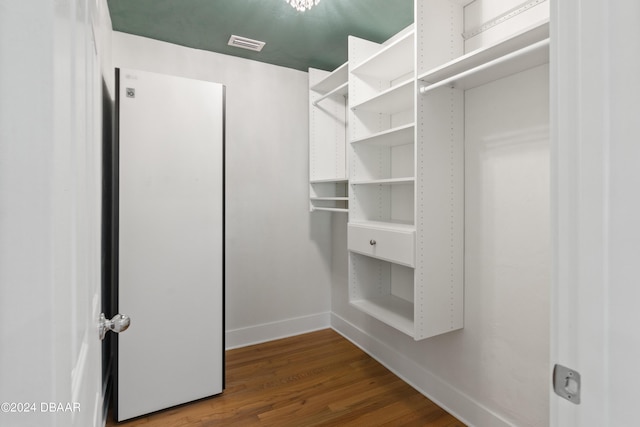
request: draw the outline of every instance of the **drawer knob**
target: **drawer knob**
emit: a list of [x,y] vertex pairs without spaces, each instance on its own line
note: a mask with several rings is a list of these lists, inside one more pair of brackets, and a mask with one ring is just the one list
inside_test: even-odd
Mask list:
[[370,243],[371,246],[376,245],[376,241],[372,239],[371,239],[369,243]]

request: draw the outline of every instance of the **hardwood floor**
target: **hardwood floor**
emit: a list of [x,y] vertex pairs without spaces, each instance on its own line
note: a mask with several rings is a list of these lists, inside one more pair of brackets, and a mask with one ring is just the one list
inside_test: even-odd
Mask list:
[[409,426],[460,427],[462,423],[416,391],[358,348],[331,329],[327,329],[298,336],[228,351],[226,355],[226,389],[222,395],[173,408],[118,424],[109,419],[106,426],[137,427],[202,427],[225,426],[341,426]]

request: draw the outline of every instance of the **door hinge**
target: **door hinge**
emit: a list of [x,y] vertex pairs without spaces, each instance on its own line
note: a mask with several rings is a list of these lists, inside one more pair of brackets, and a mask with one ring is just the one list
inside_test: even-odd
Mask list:
[[561,397],[575,404],[580,404],[581,377],[578,371],[557,364],[554,366],[553,377],[553,382],[554,392]]

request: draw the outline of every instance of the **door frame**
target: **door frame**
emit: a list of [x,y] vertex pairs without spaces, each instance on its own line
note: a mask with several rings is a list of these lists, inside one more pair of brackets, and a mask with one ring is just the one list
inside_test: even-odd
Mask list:
[[640,318],[636,305],[640,297],[634,268],[640,255],[640,202],[636,196],[640,184],[640,167],[636,163],[640,156],[637,140],[640,133],[637,102],[640,92],[637,76],[640,72],[640,32],[633,20],[640,16],[640,6],[633,0],[583,2],[579,0],[552,1],[551,87],[552,155],[552,204],[554,256],[551,317],[551,365],[562,364],[578,371],[582,377],[581,404],[575,405],[550,392],[550,425],[556,427],[628,425],[634,422],[632,397],[638,395],[632,386],[640,380],[640,372],[635,365],[640,356],[640,340],[634,339]]

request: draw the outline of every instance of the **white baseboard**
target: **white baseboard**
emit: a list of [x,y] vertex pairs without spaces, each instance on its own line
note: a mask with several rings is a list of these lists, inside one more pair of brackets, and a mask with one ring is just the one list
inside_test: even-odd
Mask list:
[[331,327],[337,332],[356,345],[426,397],[469,426],[513,427],[513,425],[478,402],[411,360],[395,349],[378,340],[336,314],[331,312]]
[[228,350],[297,335],[331,327],[330,320],[330,312],[325,312],[312,315],[284,320],[270,323],[261,324],[249,327],[225,331],[225,349]]

